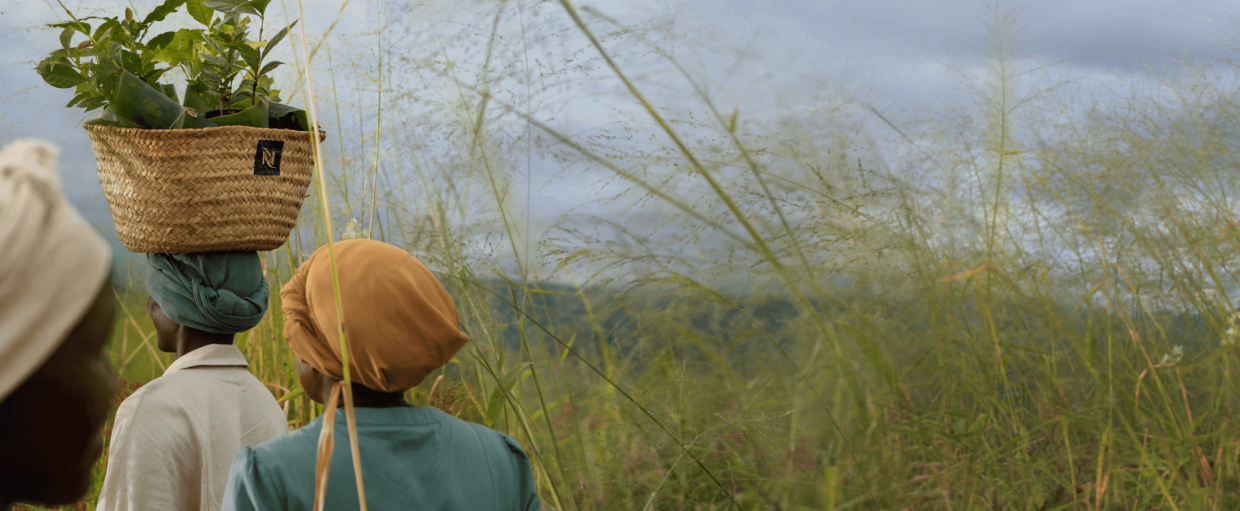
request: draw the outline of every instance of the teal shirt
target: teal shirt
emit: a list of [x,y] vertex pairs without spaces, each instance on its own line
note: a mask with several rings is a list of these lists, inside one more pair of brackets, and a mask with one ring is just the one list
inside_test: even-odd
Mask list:
[[[356,408],[357,432],[368,509],[377,510],[408,509],[490,511],[542,511],[527,456],[515,440],[490,428],[460,420],[432,407],[397,408]],[[304,427],[253,448],[244,447],[235,457],[224,494],[223,511],[312,511],[316,451],[323,420],[321,416]],[[359,509],[352,457],[343,409],[336,414],[335,445],[324,509],[333,510]]]

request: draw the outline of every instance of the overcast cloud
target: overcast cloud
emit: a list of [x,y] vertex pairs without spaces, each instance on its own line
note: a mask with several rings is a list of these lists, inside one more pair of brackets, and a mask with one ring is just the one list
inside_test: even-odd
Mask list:
[[[803,89],[789,101],[811,101],[823,86],[860,92],[882,111],[899,112],[941,102],[964,102],[954,67],[970,72],[968,59],[978,55],[967,47],[982,32],[987,3],[976,0],[661,0],[583,0],[576,2],[629,22],[674,12],[686,27],[701,27],[739,48],[747,48],[769,67],[768,72],[746,77],[752,90]],[[1238,35],[1228,0],[1182,0],[1175,2],[1148,0],[1041,0],[1007,3],[1021,10],[1019,41],[1046,61],[1059,63],[1055,73],[1082,79],[1085,86],[1111,84],[1117,77],[1141,75],[1147,66],[1158,69],[1181,57],[1204,61],[1233,55],[1222,43]],[[68,195],[92,222],[111,230],[111,220],[95,174],[89,142],[78,125],[84,118],[80,110],[62,107],[72,94],[45,86],[32,69],[41,56],[57,45],[58,31],[39,28],[64,17],[53,1],[0,0],[0,65],[6,72],[0,74],[0,141],[31,135],[57,142],[64,150],[62,169]],[[596,198],[588,179],[567,179],[550,172],[531,172],[539,198],[533,221],[544,225],[558,213]],[[378,2],[354,0],[343,14],[336,36],[345,39],[371,29]],[[321,32],[338,16],[340,3],[335,0],[312,0],[306,29]],[[134,5],[142,13],[158,2],[154,0],[75,2],[68,5],[85,11],[84,6]],[[442,1],[432,7],[449,14],[456,2]],[[401,3],[388,3],[387,16],[399,16]],[[563,16],[559,9],[544,9],[546,13]],[[292,15],[297,4],[285,0]],[[765,79],[782,83],[751,83]],[[271,8],[280,13],[279,0]],[[605,111],[612,105],[595,105]]]

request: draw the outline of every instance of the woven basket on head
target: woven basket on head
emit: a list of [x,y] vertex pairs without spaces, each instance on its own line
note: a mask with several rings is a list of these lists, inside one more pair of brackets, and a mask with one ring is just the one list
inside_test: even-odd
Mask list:
[[312,134],[308,132],[233,126],[199,129],[155,130],[86,125],[96,157],[101,184],[110,206],[121,242],[133,252],[176,253],[240,250],[252,251],[276,249],[284,243],[295,224],[313,172]]

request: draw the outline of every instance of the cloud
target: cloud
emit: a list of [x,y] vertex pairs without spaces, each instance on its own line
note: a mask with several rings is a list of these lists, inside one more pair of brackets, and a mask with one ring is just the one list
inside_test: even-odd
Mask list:
[[[625,22],[641,21],[661,13],[674,13],[677,22],[667,30],[707,29],[711,35],[701,40],[687,38],[689,45],[703,40],[713,45],[702,52],[750,51],[756,63],[727,78],[740,92],[732,99],[739,103],[773,99],[755,96],[791,89],[801,94],[789,97],[788,103],[815,100],[830,90],[867,89],[883,109],[929,105],[942,97],[953,97],[959,79],[952,65],[974,70],[962,58],[979,57],[965,45],[984,29],[981,20],[987,15],[985,1],[911,0],[631,0],[579,0],[578,5],[592,6]],[[1081,75],[1088,83],[1105,84],[1116,78],[1109,70],[1140,72],[1142,62],[1160,66],[1185,53],[1194,58],[1219,57],[1228,53],[1211,38],[1226,37],[1232,19],[1225,2],[1217,0],[1029,0],[1011,4],[1022,8],[1020,37],[1030,50],[1063,64],[1060,72]],[[39,135],[65,147],[64,170],[67,191],[96,224],[108,223],[87,139],[79,126],[81,111],[63,108],[70,94],[45,87],[31,68],[41,55],[58,45],[57,31],[41,27],[64,16],[43,2],[0,1],[0,43],[5,49],[0,60],[0,135]],[[314,38],[340,17],[332,37],[363,48],[374,35],[378,2],[353,0],[342,14],[339,0],[307,0],[306,31]],[[553,125],[574,131],[625,119],[634,103],[622,94],[601,94],[565,99]],[[599,197],[596,179],[549,176],[547,181],[535,180],[534,214],[552,216]],[[390,3],[384,17],[410,16],[411,24],[442,31],[467,30],[452,17],[461,10],[454,0],[431,0],[411,12]],[[71,9],[112,12],[135,3],[140,11],[149,10],[158,0],[81,0],[69,4]],[[545,33],[548,59],[556,59],[557,45],[578,44],[570,35]],[[675,107],[681,97],[643,82],[655,103]],[[720,80],[728,74],[727,61],[706,56],[702,68]],[[285,22],[284,5],[290,18],[297,17],[296,0],[272,3],[273,21]],[[316,58],[315,84],[322,96],[329,82],[318,78],[327,67],[322,54]],[[649,60],[626,62],[636,79],[644,80]],[[591,91],[619,89],[617,83],[597,81]],[[284,77],[292,78],[293,62],[286,53]],[[556,5],[543,11],[547,16],[564,17]],[[336,54],[337,71],[343,69],[341,53]],[[289,38],[282,51],[290,50],[295,38]],[[606,212],[602,205],[589,211]],[[659,74],[649,84],[666,78]]]

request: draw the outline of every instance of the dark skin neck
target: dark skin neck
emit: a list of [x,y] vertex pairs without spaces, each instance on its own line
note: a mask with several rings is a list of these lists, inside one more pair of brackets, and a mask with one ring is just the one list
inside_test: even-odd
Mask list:
[[[389,393],[377,391],[366,387],[356,383],[351,384],[353,391],[353,402],[355,407],[368,408],[384,408],[413,407],[413,405],[407,402],[404,397],[404,393],[399,392],[395,393]],[[324,404],[329,396],[330,387],[320,395]],[[339,401],[339,407],[344,407],[344,400],[342,395]]]
[[175,336],[175,351],[177,359],[199,348],[210,345],[217,344],[229,345],[233,343],[234,334],[214,334],[198,330],[178,324],[179,328]]
[[[334,379],[303,363],[297,358],[296,363],[299,380],[308,397],[318,403],[324,405],[329,401],[331,389],[338,380]],[[351,384],[354,406],[366,408],[381,408],[414,407],[406,401],[403,392],[384,392],[368,388],[357,383]],[[338,400],[338,407],[344,407],[344,398]]]
[[157,337],[157,347],[161,351],[175,354],[179,358],[201,347],[214,344],[233,344],[234,334],[216,334],[195,329],[172,321],[153,298],[148,298],[147,308],[156,331]]

